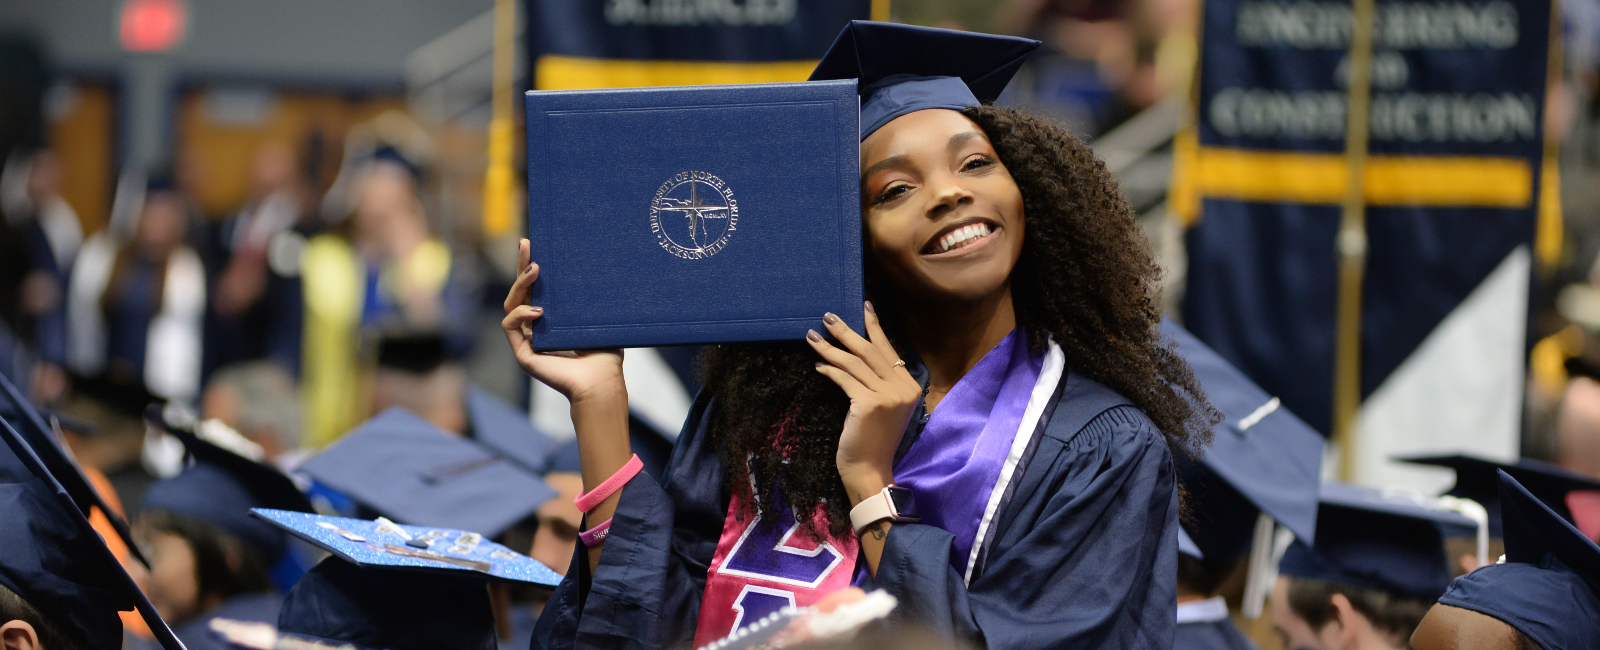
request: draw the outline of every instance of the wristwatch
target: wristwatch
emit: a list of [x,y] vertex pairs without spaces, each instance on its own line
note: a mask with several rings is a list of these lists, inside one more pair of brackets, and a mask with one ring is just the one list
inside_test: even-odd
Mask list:
[[851,509],[850,515],[852,526],[858,536],[865,528],[875,523],[886,519],[896,523],[913,523],[921,520],[911,489],[891,484],[879,492],[863,500]]

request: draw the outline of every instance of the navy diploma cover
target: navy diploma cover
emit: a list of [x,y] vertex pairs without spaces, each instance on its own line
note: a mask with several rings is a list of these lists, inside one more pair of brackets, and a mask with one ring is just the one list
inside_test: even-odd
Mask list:
[[532,288],[532,303],[547,310],[534,327],[533,346],[540,350],[802,339],[831,310],[861,333],[863,289],[858,159],[858,98],[855,79],[841,81],[687,87],[528,92],[527,100],[529,238],[532,258],[542,269]]

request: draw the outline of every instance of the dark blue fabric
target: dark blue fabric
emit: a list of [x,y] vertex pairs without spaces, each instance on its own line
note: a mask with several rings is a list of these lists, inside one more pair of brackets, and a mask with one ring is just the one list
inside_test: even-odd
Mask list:
[[0,423],[0,523],[0,583],[92,648],[116,648],[122,643],[122,624],[117,612],[137,609],[164,648],[171,650],[182,647],[151,605],[32,447],[7,422]]
[[[1301,539],[1312,540],[1315,536],[1324,438],[1283,406],[1268,407],[1274,398],[1186,330],[1169,319],[1162,322],[1162,333],[1176,341],[1176,351],[1189,363],[1212,405],[1227,418],[1215,429],[1213,440],[1200,460],[1178,458],[1179,475],[1188,492],[1191,515],[1186,529],[1205,556],[1215,563],[1232,562],[1248,552],[1258,509],[1263,510]],[[1272,410],[1246,423],[1265,408]]]
[[524,519],[556,493],[537,474],[469,440],[445,432],[402,407],[390,407],[301,464],[299,469],[327,488],[335,490],[361,506],[403,524],[440,527],[471,531],[493,538]]
[[821,312],[834,312],[856,331],[864,333],[858,139],[859,99],[854,81],[532,92],[526,96],[529,183],[528,228],[532,256],[544,271],[530,288],[532,301],[550,314],[532,324],[534,349],[648,346],[803,339]]
[[251,507],[274,507],[261,504],[239,480],[220,467],[209,463],[197,463],[176,476],[153,483],[143,496],[142,507],[145,511],[158,510],[196,519],[219,528],[255,550],[266,564],[275,563],[283,554],[287,541],[285,532],[248,514]]
[[233,646],[217,638],[209,629],[211,619],[220,618],[250,622],[270,623],[276,625],[284,596],[275,592],[258,593],[237,595],[225,600],[215,608],[176,627],[174,632],[189,650],[232,650]]
[[1600,480],[1582,476],[1556,465],[1526,458],[1510,463],[1500,462],[1463,454],[1434,456],[1408,456],[1394,458],[1399,461],[1416,464],[1452,468],[1456,474],[1455,482],[1447,494],[1476,501],[1485,507],[1489,517],[1489,532],[1491,537],[1499,538],[1505,535],[1501,512],[1501,491],[1499,473],[1504,472],[1516,480],[1525,489],[1567,521],[1572,521],[1572,514],[1566,503],[1567,493],[1577,490],[1600,490]]
[[1486,566],[1455,580],[1439,603],[1487,614],[1511,625],[1545,650],[1591,650],[1600,644],[1600,548],[1503,470],[1498,475],[1506,527],[1506,563]]
[[1445,605],[1471,610],[1499,619],[1522,633],[1544,650],[1592,650],[1600,636],[1600,599],[1589,585],[1552,555],[1538,564],[1518,563],[1492,564],[1456,579],[1438,602]]
[[900,24],[856,20],[845,27],[819,63],[809,80],[857,79],[861,99],[860,134],[861,140],[894,119],[915,111],[938,108],[956,110],[996,100],[1028,56],[1041,44],[1037,40]]
[[1230,618],[1216,621],[1177,624],[1173,650],[1260,650],[1259,646],[1236,627]]
[[[929,526],[905,524],[892,527],[875,583],[901,599],[894,619],[924,625],[946,636],[985,643],[989,648],[1080,647],[1169,649],[1176,617],[1177,504],[1171,455],[1163,437],[1143,414],[1101,385],[1069,371],[1041,434],[993,528],[995,543],[970,589],[949,566],[950,534]],[[697,399],[661,483],[641,474],[625,486],[597,570],[591,574],[585,547],[578,547],[565,581],[555,591],[535,630],[533,648],[663,648],[687,645],[693,637],[706,576],[727,513],[717,450],[706,434],[713,401],[704,394]],[[918,417],[907,436],[921,432]]]
[[1442,543],[1445,531],[1467,530],[1473,522],[1454,512],[1423,508],[1407,500],[1385,496],[1374,490],[1333,483],[1323,485],[1317,525],[1318,534],[1313,545],[1297,538],[1280,560],[1279,570],[1282,575],[1310,578],[1432,601],[1449,587],[1452,571]]
[[547,54],[594,59],[702,61],[801,61],[818,59],[826,50],[842,24],[853,19],[870,17],[870,0],[830,0],[825,2],[689,3],[603,2],[572,2],[568,0],[527,0],[525,6],[528,24],[526,40],[532,62]]
[[467,387],[464,399],[469,420],[470,437],[485,446],[506,456],[531,472],[542,474],[557,446],[546,433],[533,426],[527,412],[513,407],[474,384]]
[[331,556],[312,568],[285,597],[277,622],[280,631],[349,643],[364,647],[394,650],[435,650],[441,648],[456,650],[497,650],[496,633],[485,580],[426,569],[361,568]]
[[166,269],[164,262],[155,262],[136,257],[133,262],[119,270],[120,276],[112,278],[111,285],[117,288],[107,303],[105,313],[107,340],[106,360],[109,374],[125,373],[129,377],[142,381],[150,323],[161,308],[162,298],[159,292]]

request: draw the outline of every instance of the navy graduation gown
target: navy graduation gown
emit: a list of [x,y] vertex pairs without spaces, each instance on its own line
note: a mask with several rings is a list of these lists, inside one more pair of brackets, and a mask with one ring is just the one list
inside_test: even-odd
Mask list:
[[1260,650],[1259,646],[1237,628],[1230,619],[1225,618],[1217,621],[1184,623],[1177,625],[1175,642],[1173,646],[1173,650]]
[[[174,632],[189,650],[228,650],[234,646],[223,641],[210,631],[209,624],[212,619],[219,618],[276,624],[283,596],[275,592],[259,592],[234,596],[225,600],[215,608],[202,615],[175,627]],[[159,644],[149,644],[153,648],[159,648]]]
[[[947,636],[997,649],[1071,647],[1171,649],[1176,607],[1177,500],[1172,459],[1164,437],[1141,411],[1105,387],[1069,369],[1007,494],[970,587],[950,565],[951,534],[930,525],[902,524],[892,526],[873,586],[887,590],[901,601],[891,620],[915,624]],[[707,432],[712,400],[703,394],[695,402],[660,484],[641,473],[624,486],[597,571],[590,573],[586,547],[578,546],[566,579],[554,592],[536,627],[532,648],[678,648],[692,643],[707,574],[727,512],[717,451]],[[901,451],[913,446],[925,420],[919,407]]]

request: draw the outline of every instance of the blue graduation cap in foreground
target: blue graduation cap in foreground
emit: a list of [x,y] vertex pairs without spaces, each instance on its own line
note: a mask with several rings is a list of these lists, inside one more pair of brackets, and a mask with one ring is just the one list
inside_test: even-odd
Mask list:
[[996,100],[1029,55],[1041,45],[1037,40],[889,23],[856,20],[845,27],[809,77],[810,81],[858,79],[861,102],[860,126],[862,140],[895,118],[916,111],[937,108],[959,110]]
[[195,518],[218,527],[255,549],[269,566],[280,559],[287,547],[287,539],[281,530],[250,515],[250,509],[259,507],[313,513],[312,504],[289,478],[271,466],[234,453],[198,436],[191,426],[170,421],[159,407],[151,407],[147,413],[147,420],[165,429],[181,442],[195,463],[176,476],[153,483],[144,495],[143,506],[146,510],[159,510]]
[[393,407],[369,420],[302,464],[300,470],[327,487],[340,492],[365,508],[400,523],[461,529],[495,537],[530,515],[557,493],[537,476],[516,463],[469,440],[447,433],[403,408]]
[[1455,580],[1439,600],[1441,604],[1476,611],[1507,623],[1546,650],[1594,648],[1600,635],[1600,548],[1507,472],[1497,473],[1505,529],[1506,563],[1486,566]]
[[1249,551],[1257,512],[1264,512],[1304,540],[1316,539],[1321,465],[1325,439],[1193,335],[1169,319],[1162,320],[1162,333],[1175,339],[1177,353],[1187,361],[1211,402],[1227,419],[1215,429],[1212,443],[1198,462],[1182,457],[1177,463],[1193,509],[1191,520],[1183,525],[1208,560],[1218,563],[1234,562]]
[[184,648],[89,523],[70,494],[50,472],[41,458],[10,424],[0,420],[0,503],[0,551],[0,583],[21,597],[89,648],[120,648],[124,634],[118,611],[137,610],[164,649],[179,650]]
[[98,508],[105,516],[129,550],[130,556],[148,567],[148,562],[138,548],[126,522],[113,510],[109,508],[75,462],[57,442],[53,431],[38,409],[25,399],[17,387],[0,375],[0,418],[13,425],[18,434],[35,453],[49,473],[68,494],[81,515],[87,517],[93,508]]
[[257,509],[252,514],[333,554],[306,573],[287,595],[277,623],[282,631],[343,643],[394,650],[445,648],[496,648],[497,639],[485,585],[489,581],[526,583],[553,589],[563,578],[532,558],[485,539],[481,534],[460,530],[385,524],[373,521],[273,510]]
[[1484,506],[1489,516],[1489,534],[1494,537],[1503,537],[1500,500],[1502,493],[1497,474],[1503,470],[1528,491],[1565,519],[1571,521],[1572,515],[1564,499],[1569,492],[1581,490],[1600,490],[1600,481],[1579,475],[1553,464],[1525,458],[1509,463],[1504,463],[1465,454],[1432,456],[1405,456],[1393,460],[1407,463],[1452,468],[1456,473],[1456,482],[1446,494],[1475,501]]
[[1322,486],[1316,538],[1312,545],[1298,539],[1292,543],[1280,562],[1279,574],[1316,579],[1432,601],[1449,586],[1452,573],[1442,542],[1446,530],[1476,530],[1475,522],[1457,513],[1425,506],[1407,495],[1393,495],[1349,484],[1329,483]]

